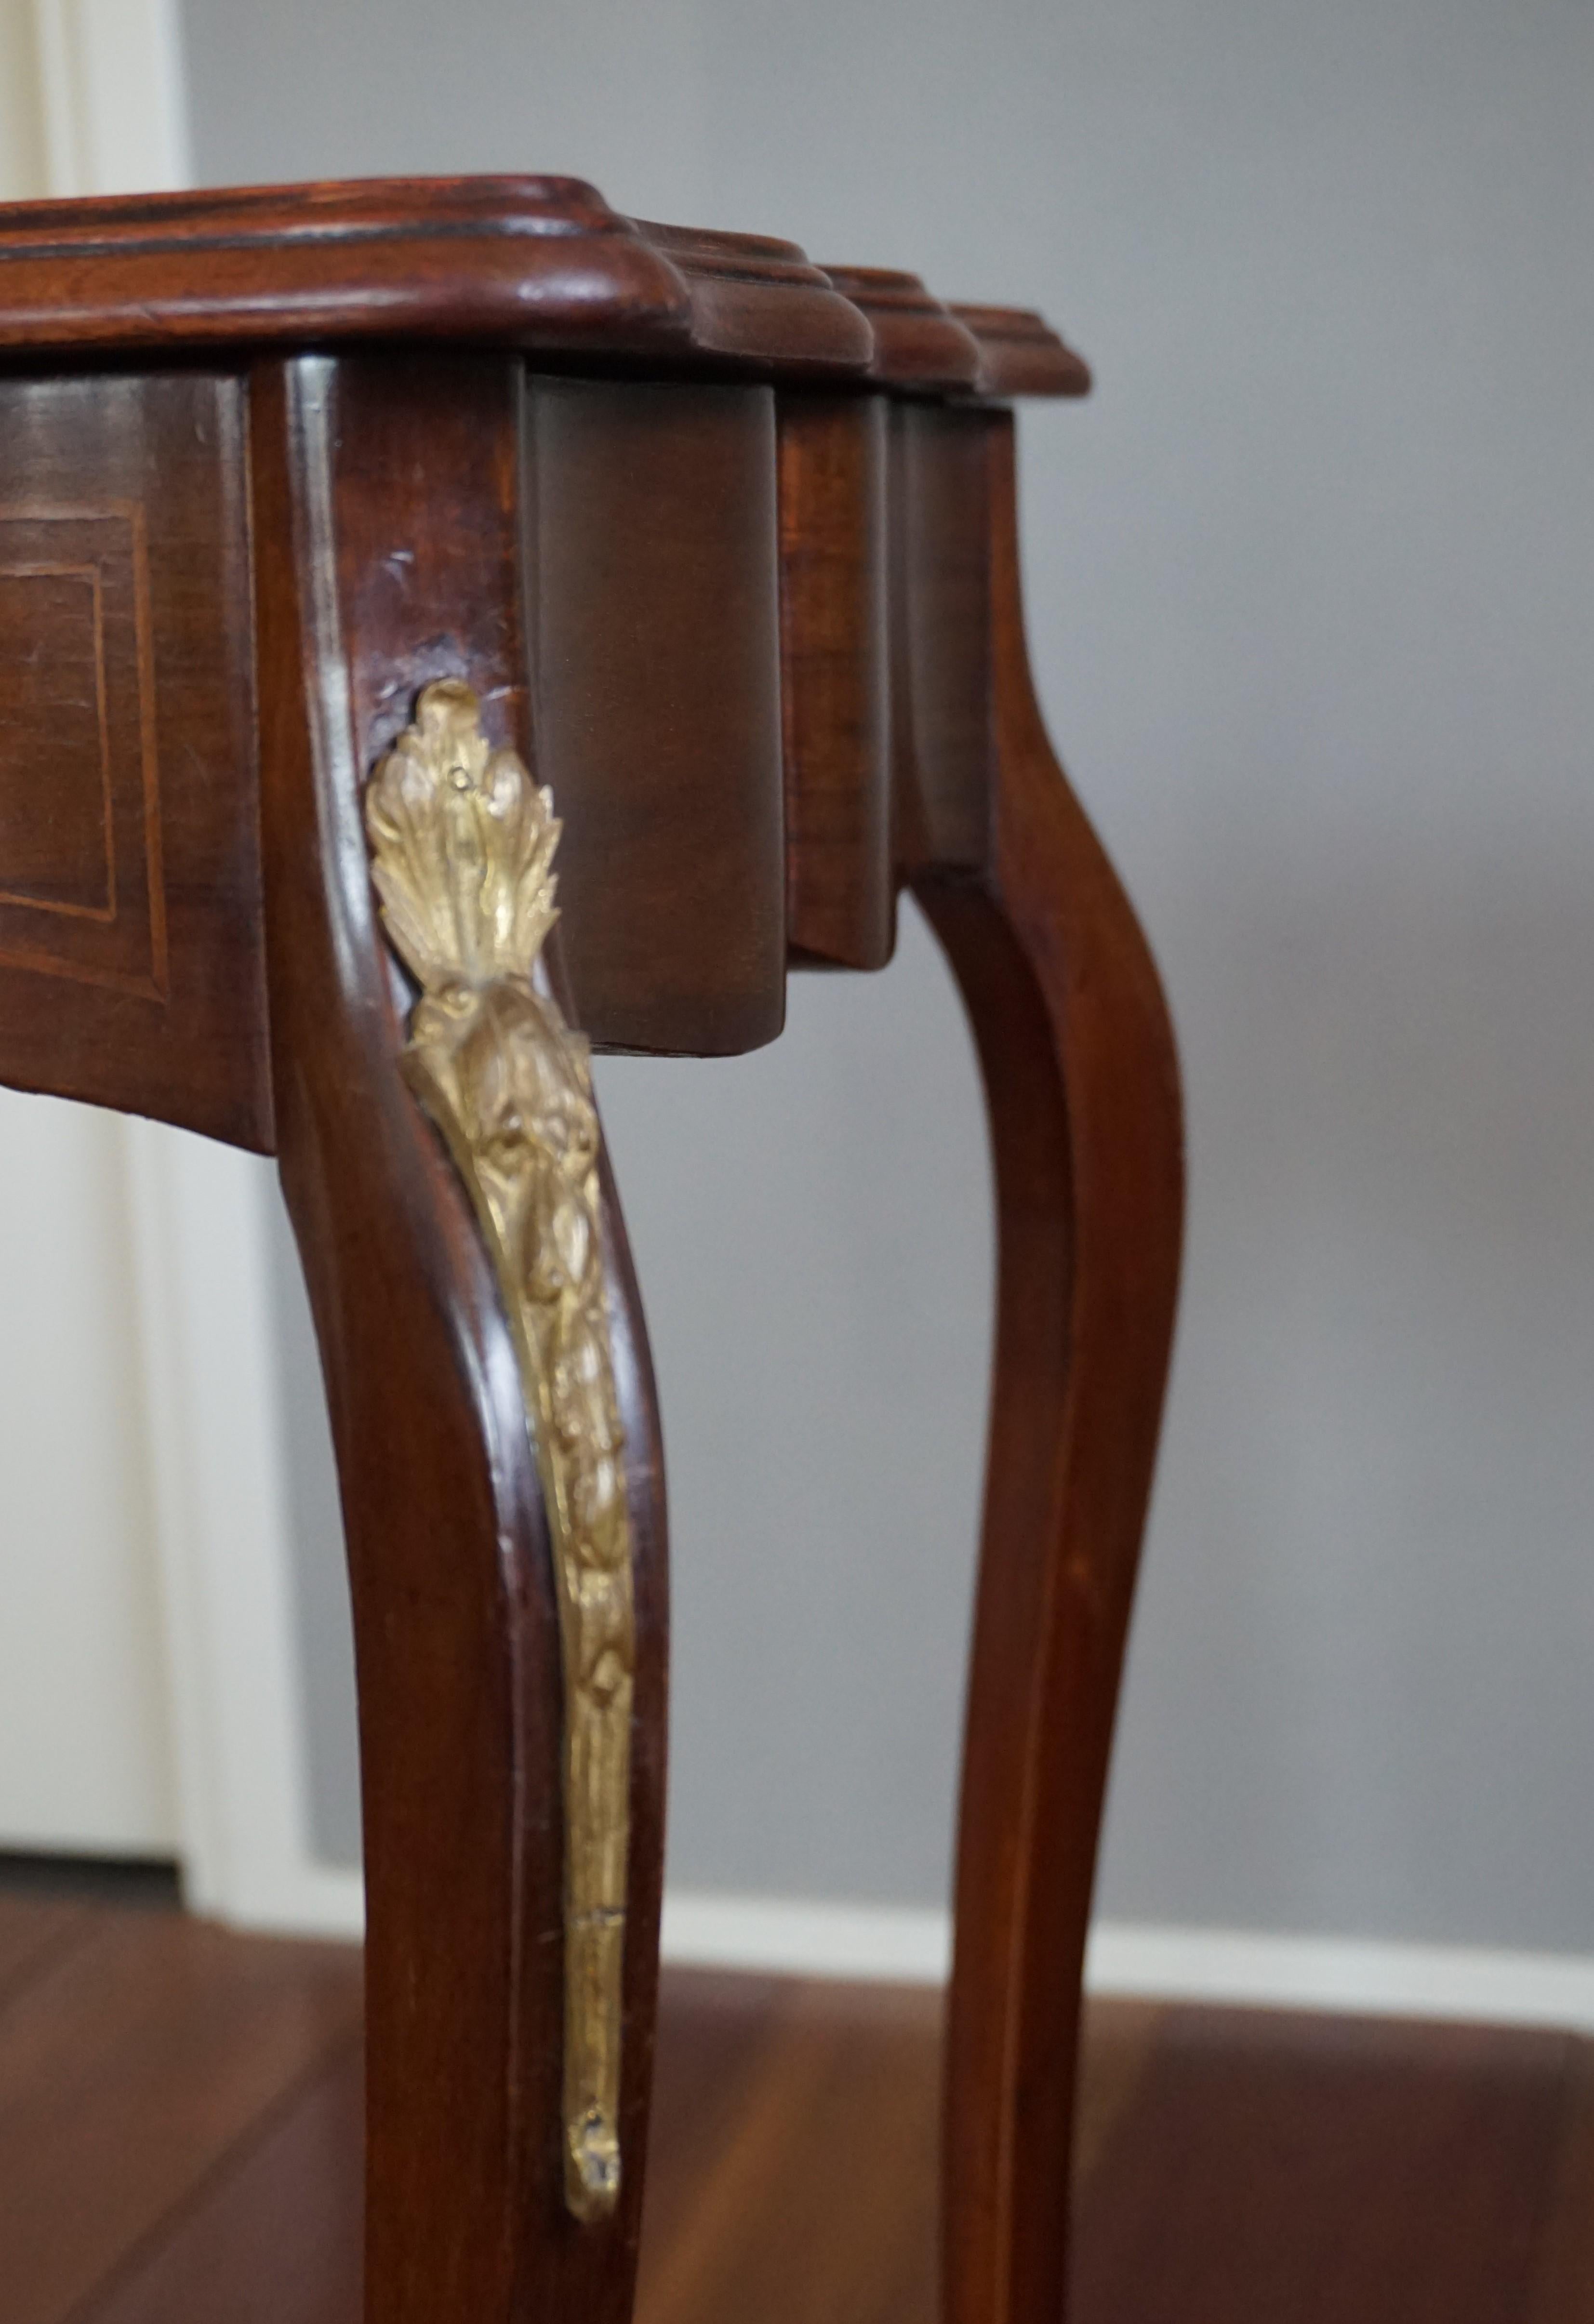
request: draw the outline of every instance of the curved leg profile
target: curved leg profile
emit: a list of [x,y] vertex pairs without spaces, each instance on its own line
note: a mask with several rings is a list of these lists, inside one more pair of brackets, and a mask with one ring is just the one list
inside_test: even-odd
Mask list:
[[530,755],[520,586],[521,371],[511,359],[385,355],[263,366],[252,386],[270,994],[279,1153],[315,1313],[339,1463],[356,1630],[367,1898],[367,2316],[373,2324],[515,2324],[566,2317],[616,2324],[631,2315],[652,2040],[662,1818],[664,1541],[652,1386],[622,1232],[598,1148],[583,1043],[568,1030],[540,951],[551,915],[548,862],[558,829],[516,752]]
[[1120,1667],[1156,1447],[1175,1305],[1182,1216],[1182,1140],[1175,1050],[1154,964],[1124,893],[1050,751],[1031,687],[1020,622],[1010,417],[990,411],[956,415],[989,516],[987,682],[990,712],[983,863],[917,869],[914,883],[958,976],[980,1050],[992,1132],[1000,1231],[997,1345],[984,1523],[968,1699],[945,2090],[944,2301],[947,2324],[1057,2324],[1065,2302],[1069,2162],[1083,1950]]

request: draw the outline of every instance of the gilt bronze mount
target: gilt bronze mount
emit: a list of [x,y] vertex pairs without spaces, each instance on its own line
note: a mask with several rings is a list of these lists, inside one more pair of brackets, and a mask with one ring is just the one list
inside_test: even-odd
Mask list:
[[471,687],[445,679],[419,694],[415,720],[377,767],[367,790],[365,816],[385,935],[422,990],[410,1018],[401,1071],[443,1138],[468,1191],[492,1259],[518,1357],[548,1523],[559,1612],[565,1695],[565,2188],[571,2212],[587,2221],[613,2211],[622,2177],[618,2119],[635,1633],[631,1536],[603,1259],[598,1167],[600,1139],[586,1040],[567,1025],[548,985],[540,951],[557,916],[552,863],[560,832],[551,799],[513,751],[490,748]]

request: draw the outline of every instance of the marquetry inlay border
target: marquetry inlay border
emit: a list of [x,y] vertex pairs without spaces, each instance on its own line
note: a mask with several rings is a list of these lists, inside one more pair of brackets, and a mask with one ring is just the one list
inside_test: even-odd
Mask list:
[[[5,884],[6,762],[0,747],[0,964],[111,988],[160,1001],[167,997],[169,978],[151,595],[145,512],[137,501],[90,504],[26,502],[0,504],[0,582],[82,577],[90,592],[103,855],[79,869],[83,890],[103,893],[104,902],[38,895]],[[51,735],[47,726],[28,738],[28,768],[48,767]],[[50,801],[34,794],[28,809],[48,816]],[[0,657],[12,643],[0,635]]]

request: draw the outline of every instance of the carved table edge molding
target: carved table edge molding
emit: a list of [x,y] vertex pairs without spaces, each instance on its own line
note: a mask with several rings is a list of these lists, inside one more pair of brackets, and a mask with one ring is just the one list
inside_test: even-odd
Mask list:
[[420,692],[414,723],[378,764],[366,788],[365,818],[386,938],[420,985],[400,1069],[444,1139],[470,1194],[492,1260],[516,1348],[551,1541],[564,1679],[565,1939],[564,2170],[567,2204],[577,2218],[594,2221],[613,2211],[622,2181],[618,2124],[635,1632],[632,1543],[602,1252],[598,1165],[600,1136],[585,1038],[567,1026],[553,996],[531,979],[556,915],[552,863],[560,832],[551,798],[512,750],[490,748],[470,686],[449,678]]

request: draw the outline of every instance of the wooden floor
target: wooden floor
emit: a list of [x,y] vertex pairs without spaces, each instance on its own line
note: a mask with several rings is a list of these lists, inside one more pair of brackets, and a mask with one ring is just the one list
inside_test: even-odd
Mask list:
[[[1111,2003],[1092,2011],[1082,2102],[1075,2324],[1594,2324],[1594,2050],[1572,2036]],[[0,1877],[0,2324],[353,2324],[357,2315],[359,2001],[358,1958],[345,1949],[232,1937],[177,1915],[159,1883],[143,1898],[69,1894]],[[931,2324],[937,2006],[925,1994],[677,1972],[667,1980],[640,2315],[645,2324]]]

